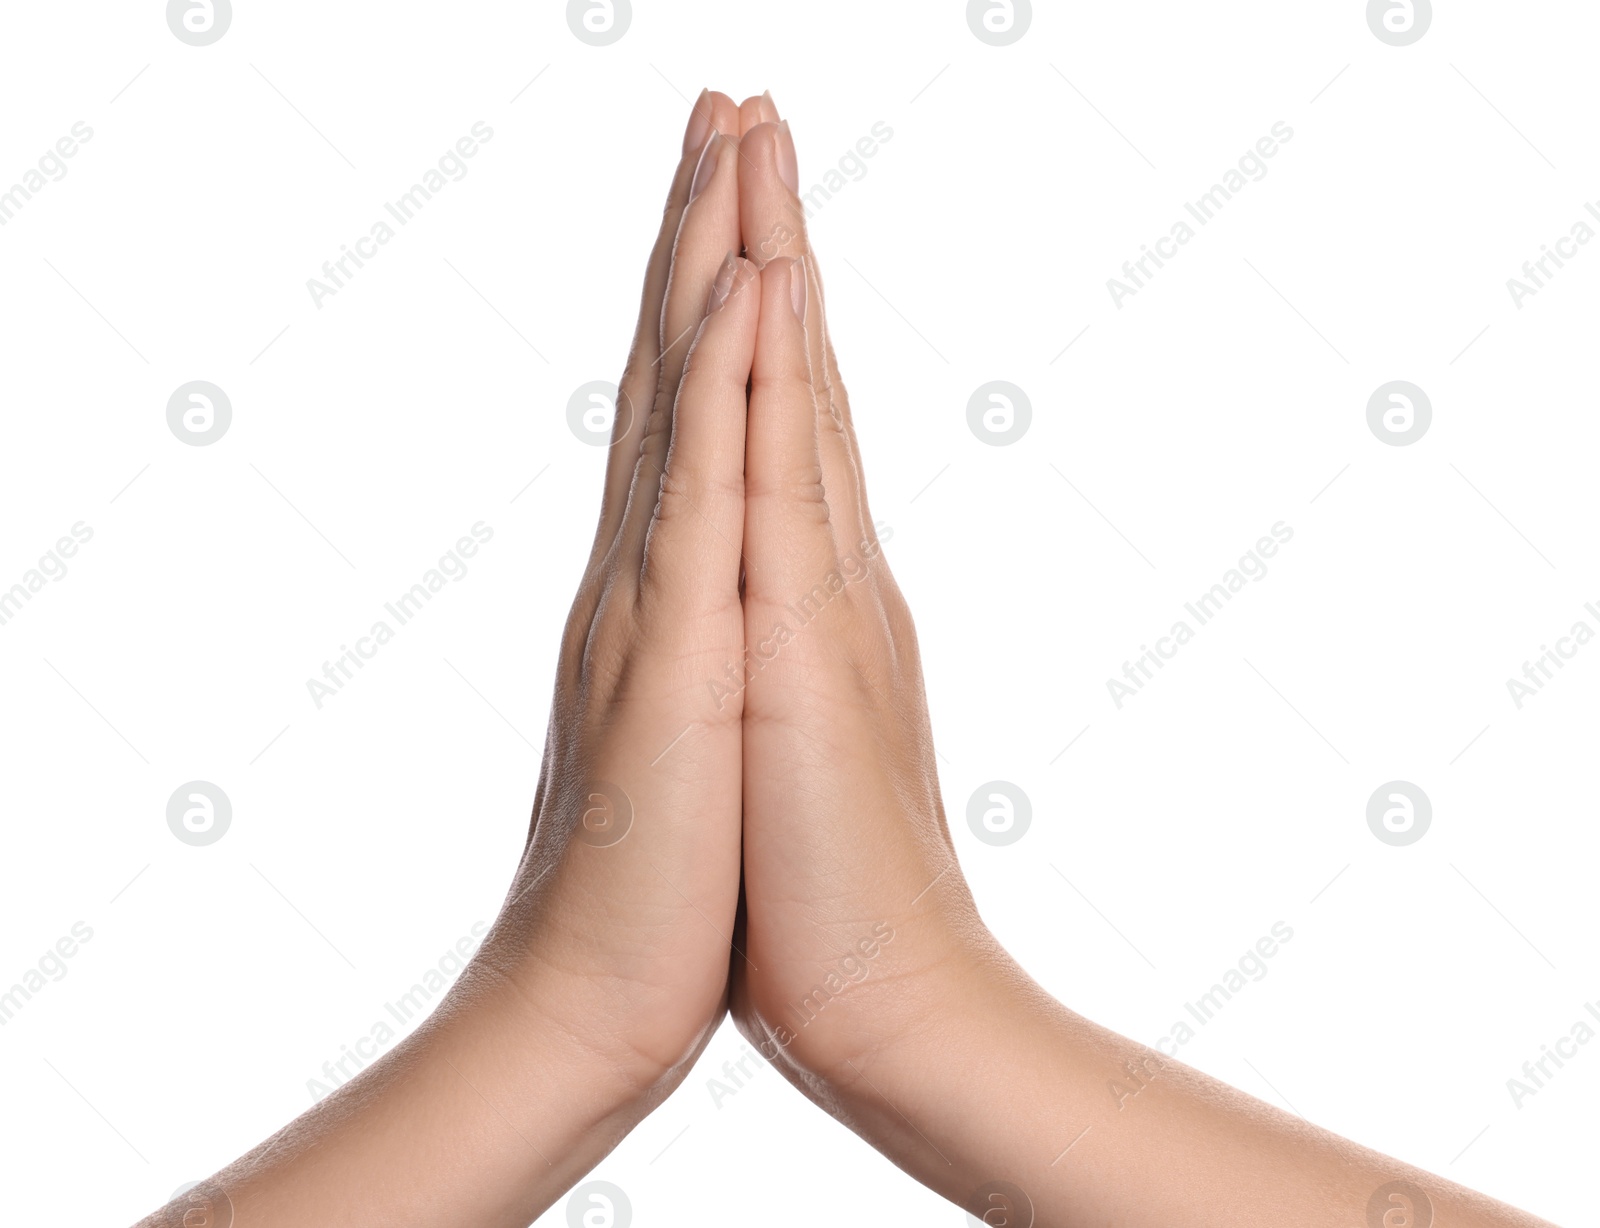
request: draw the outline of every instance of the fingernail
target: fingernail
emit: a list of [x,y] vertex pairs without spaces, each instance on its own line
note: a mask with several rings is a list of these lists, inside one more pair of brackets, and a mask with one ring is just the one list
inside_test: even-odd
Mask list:
[[721,308],[726,301],[731,291],[737,270],[737,256],[730,250],[713,282],[706,309],[707,315]]
[[791,302],[797,318],[804,325],[806,312],[807,292],[807,281],[803,264],[798,261],[792,261],[789,269]]
[[799,187],[799,180],[797,156],[788,121],[784,120],[778,127],[779,134],[776,144],[777,166],[780,176],[792,192],[798,195]]
[[720,133],[712,132],[706,143],[700,158],[692,185],[689,200],[695,200],[714,176],[723,139]]
[[686,129],[683,145],[683,153],[687,155],[699,151],[710,133],[712,109],[709,98],[709,89],[703,89],[693,107]]
[[763,93],[760,109],[763,122],[777,122],[779,118],[779,112],[769,90]]

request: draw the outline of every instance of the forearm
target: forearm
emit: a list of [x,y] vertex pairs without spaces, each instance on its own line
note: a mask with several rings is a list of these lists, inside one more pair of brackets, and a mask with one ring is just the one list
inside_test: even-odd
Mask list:
[[[444,1222],[495,1228],[524,1228],[609,1151],[659,1099],[527,1001],[519,987],[468,973],[434,1016],[386,1057],[210,1180],[196,1194],[221,1190],[232,1210],[232,1223],[257,1228],[298,1228],[309,1223],[339,1224],[341,1228],[431,1228]],[[190,1205],[182,1197],[145,1219],[138,1228],[173,1228]],[[229,1223],[220,1215],[206,1222]]]
[[[855,1077],[844,1071],[831,1092],[833,1111],[913,1176],[990,1223],[1018,1228],[1031,1222],[986,1196],[1002,1182],[1024,1191],[1038,1228],[1169,1228],[1177,1223],[1196,1228],[1350,1228],[1371,1223],[1393,1228],[1533,1228],[1543,1221],[1335,1136],[1068,1011],[1046,994],[1002,954],[954,974],[945,982],[942,1007],[924,1026],[874,1053]],[[1385,1188],[1398,1180],[1418,1189],[1431,1206],[1433,1218],[1404,1212],[1406,1190],[1392,1203]],[[1376,1219],[1368,1219],[1375,1194],[1381,1206]]]

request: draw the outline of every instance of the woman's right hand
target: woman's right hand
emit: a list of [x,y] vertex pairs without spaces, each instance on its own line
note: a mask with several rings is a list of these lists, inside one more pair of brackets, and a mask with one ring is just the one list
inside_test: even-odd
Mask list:
[[825,1097],[857,1081],[879,1053],[938,1013],[957,970],[1006,960],[977,916],[945,823],[912,617],[886,562],[868,506],[861,458],[827,324],[822,289],[798,193],[797,158],[788,126],[760,121],[746,128],[741,149],[740,207],[746,251],[764,267],[760,327],[754,353],[746,453],[744,767],[744,878],[749,961],[734,960],[734,1014],[747,1038],[812,1093]]
[[739,196],[746,247],[765,256],[749,408],[745,537],[744,874],[749,959],[733,962],[733,1013],[744,1035],[802,1091],[924,1183],[992,1225],[1236,1228],[1351,1228],[1364,1223],[1392,1228],[1534,1228],[1544,1221],[1337,1137],[1071,1012],[1045,992],[1007,954],[982,923],[959,868],[944,814],[910,610],[883,560],[799,201],[795,151],[786,128],[763,122],[745,131]]

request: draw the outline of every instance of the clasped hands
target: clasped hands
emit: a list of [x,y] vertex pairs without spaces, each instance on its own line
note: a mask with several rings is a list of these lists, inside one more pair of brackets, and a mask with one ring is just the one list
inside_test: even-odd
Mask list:
[[637,332],[619,391],[598,534],[564,637],[543,773],[527,854],[487,953],[507,979],[563,1010],[562,1022],[635,1093],[658,1097],[680,1080],[728,1010],[748,1041],[815,1099],[837,1108],[884,1049],[901,1043],[949,993],[945,981],[996,957],[961,877],[943,818],[912,620],[884,559],[828,326],[821,277],[807,238],[793,139],[768,96],[734,103],[709,91],[696,102],[646,280]]
[[920,1059],[910,1043],[933,1013],[974,992],[974,973],[1007,963],[979,921],[945,827],[912,620],[882,554],[800,199],[795,143],[768,95],[741,104],[708,91],[695,104],[645,283],[637,331],[620,385],[595,546],[565,631],[533,831],[507,906],[479,962],[532,1009],[555,1016],[561,1032],[614,1076],[615,1102],[640,1116],[679,1083],[728,1011],[747,1040],[811,1098],[855,1125],[890,1116],[878,1145],[927,1147],[901,1124],[892,1090]]
[[1024,974],[981,923],[944,822],[913,622],[883,557],[803,215],[794,142],[768,96],[742,103],[707,92],[695,104],[647,273],[637,330],[620,387],[595,541],[560,647],[547,742],[525,850],[494,928],[440,1007],[395,1049],[276,1135],[143,1222],[142,1228],[183,1225],[521,1228],[562,1196],[680,1083],[725,1016],[799,1089],[918,1179],[997,1228],[1350,1227],[1357,1224],[1530,1228],[1543,1222],[1325,1132],[1070,1012]]

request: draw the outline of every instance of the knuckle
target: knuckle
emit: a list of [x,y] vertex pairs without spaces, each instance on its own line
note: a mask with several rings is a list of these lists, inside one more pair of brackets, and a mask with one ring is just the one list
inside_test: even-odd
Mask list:
[[578,706],[587,709],[607,703],[625,687],[632,669],[635,636],[631,618],[601,615],[582,642],[576,677]]
[[849,417],[849,399],[846,389],[830,369],[824,368],[821,381],[818,386],[819,418],[828,420],[842,430]]
[[795,401],[810,402],[815,398],[815,389],[808,372],[800,363],[779,371],[753,373],[750,380],[751,398],[769,398],[785,402]]
[[682,464],[674,465],[669,463],[660,476],[654,519],[658,522],[682,518],[686,515],[698,516],[710,505],[744,499],[744,480],[742,475],[712,474]]
[[820,462],[793,468],[783,473],[759,480],[754,477],[749,479],[748,497],[753,500],[773,500],[817,511],[823,521],[827,519],[828,499]]
[[646,419],[640,441],[641,457],[663,455],[670,435],[671,421],[670,406],[664,404],[658,399]]

